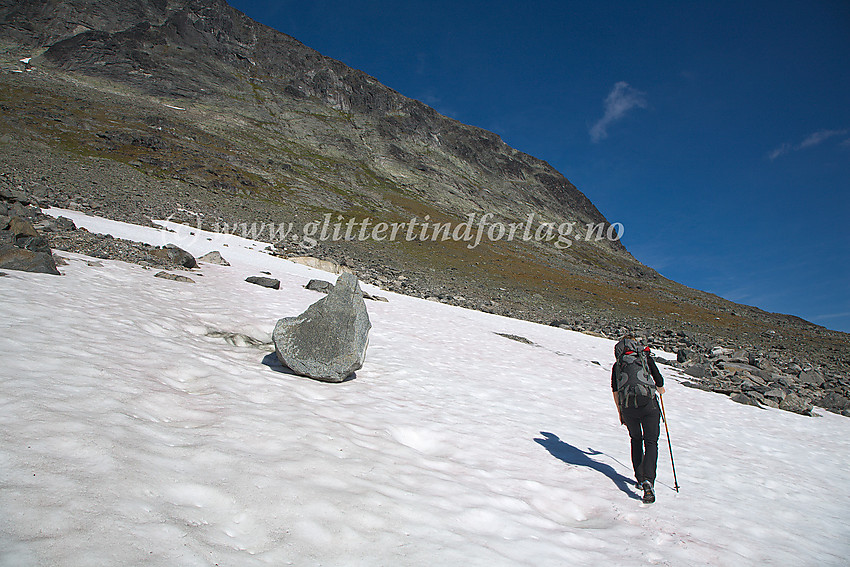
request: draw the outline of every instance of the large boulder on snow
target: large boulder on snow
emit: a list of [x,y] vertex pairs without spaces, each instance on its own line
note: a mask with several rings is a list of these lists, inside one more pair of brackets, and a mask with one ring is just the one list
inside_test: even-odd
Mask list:
[[13,217],[0,222],[0,268],[15,270],[59,275],[50,249],[47,240],[39,234],[28,219],[17,217]]
[[212,251],[196,259],[199,261],[219,265],[226,266],[230,266],[229,262],[226,261],[222,256],[220,252],[216,250],[217,251]]
[[9,244],[0,244],[0,268],[13,270],[60,275],[53,258],[51,254],[46,252],[38,252],[22,248]]
[[273,335],[274,346],[279,360],[297,374],[326,382],[342,382],[363,366],[368,340],[368,335],[371,325],[361,291],[356,277],[348,272],[339,276],[336,284],[327,296],[312,304],[300,316],[283,318],[277,322]]
[[316,291],[324,293],[329,293],[334,289],[334,285],[329,282],[322,280],[315,279],[311,279],[305,287],[305,288],[309,290]]
[[273,278],[262,276],[249,276],[245,281],[249,283],[276,290],[280,289],[280,280]]
[[189,268],[197,268],[197,261],[190,253],[172,244],[169,244],[163,247],[155,249],[150,252],[154,257],[164,262]]

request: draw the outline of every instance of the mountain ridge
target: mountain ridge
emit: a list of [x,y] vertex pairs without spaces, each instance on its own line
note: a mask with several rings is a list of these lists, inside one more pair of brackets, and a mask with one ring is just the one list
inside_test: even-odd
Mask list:
[[[343,113],[354,112],[375,118],[374,129],[386,140],[413,139],[427,151],[439,149],[489,174],[474,187],[464,187],[466,193],[494,191],[503,199],[501,205],[517,219],[543,207],[563,216],[564,209],[575,213],[580,221],[608,223],[586,196],[548,163],[507,146],[496,134],[443,116],[421,102],[407,98],[364,73],[318,53],[290,36],[254,22],[222,1],[168,2],[167,10],[153,2],[154,9],[142,10],[143,14],[159,11],[155,22],[127,19],[106,28],[115,30],[90,29],[58,40],[47,46],[44,57],[61,68],[124,82],[154,94],[190,98],[219,94],[223,90],[244,88],[247,80],[255,91],[266,91],[271,97],[314,98]],[[420,171],[437,170],[427,159],[394,144],[381,154],[416,161]],[[180,69],[187,54],[172,55],[177,50],[190,49],[204,61],[215,61],[202,68]],[[534,209],[508,206],[519,198],[527,199],[533,193]],[[13,21],[30,19],[35,9],[25,10],[26,2]],[[511,188],[511,183],[529,185],[534,191]],[[615,240],[610,246],[621,253],[625,249]],[[463,187],[463,182],[456,175],[452,181]],[[496,179],[507,179],[509,183],[494,183]],[[59,26],[48,23],[50,30]],[[56,33],[47,42],[61,35]]]

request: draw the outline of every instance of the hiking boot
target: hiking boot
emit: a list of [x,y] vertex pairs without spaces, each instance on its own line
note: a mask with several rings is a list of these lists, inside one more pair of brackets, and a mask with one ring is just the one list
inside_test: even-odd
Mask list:
[[643,481],[640,486],[644,491],[644,494],[642,500],[645,503],[653,503],[655,500],[655,494],[654,490],[653,485],[650,481]]

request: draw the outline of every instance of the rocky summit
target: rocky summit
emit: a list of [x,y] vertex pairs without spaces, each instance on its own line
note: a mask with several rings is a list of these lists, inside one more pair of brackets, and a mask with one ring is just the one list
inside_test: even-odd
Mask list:
[[[616,238],[618,231],[568,179],[545,162],[507,146],[496,134],[457,122],[300,43],[296,39],[253,21],[220,0],[75,0],[60,3],[32,0],[0,0],[0,216],[35,216],[38,208],[55,205],[140,224],[164,218],[210,230],[235,232],[268,242],[273,255],[315,258],[392,291],[610,337],[630,331],[655,348],[694,353],[679,365],[704,364],[718,391],[744,395],[757,403],[782,404],[791,393],[804,399],[794,408],[822,403],[839,412],[850,396],[850,337],[790,316],[770,313],[680,285],[638,262]],[[127,245],[71,230],[46,233],[51,249],[98,249],[101,256],[131,254]],[[711,354],[715,347],[746,351],[773,378],[752,381],[753,371],[720,368]],[[149,262],[149,250],[133,253]],[[735,389],[725,385],[737,375]]]

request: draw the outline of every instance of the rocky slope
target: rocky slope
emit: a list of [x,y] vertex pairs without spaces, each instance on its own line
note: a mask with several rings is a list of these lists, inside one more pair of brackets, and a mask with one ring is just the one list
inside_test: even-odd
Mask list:
[[[493,133],[458,123],[281,33],[252,21],[220,0],[132,2],[77,0],[64,3],[4,0],[0,4],[0,142],[3,169],[0,183],[10,196],[19,191],[31,204],[73,207],[136,223],[166,217],[213,229],[245,223],[263,228],[255,236],[275,243],[277,253],[325,257],[352,267],[361,278],[392,290],[508,315],[613,336],[629,329],[643,335],[654,346],[697,353],[687,364],[709,364],[714,346],[735,347],[774,367],[764,370],[797,380],[802,372],[816,371],[825,381],[801,393],[812,402],[830,393],[848,398],[848,337],[789,316],[768,313],[675,284],[635,260],[616,240],[589,238],[582,232],[588,224],[608,231],[610,224],[577,188],[545,162],[508,147]],[[413,217],[458,225],[475,213],[477,219],[491,212],[490,223],[522,223],[532,214],[535,222],[576,223],[567,248],[558,249],[551,239],[484,240],[473,249],[467,241],[397,238],[392,240],[329,238],[312,248],[266,228],[292,222],[297,232],[314,220],[328,218],[344,226],[347,221],[406,223]],[[707,376],[726,377],[721,367],[710,363]]]
[[[209,172],[208,183],[237,194],[254,192],[285,200],[300,188],[310,189],[310,197],[296,197],[316,207],[352,211],[409,212],[404,197],[431,202],[440,212],[462,218],[471,211],[488,211],[506,219],[522,219],[532,212],[554,221],[606,222],[590,201],[547,163],[507,147],[495,134],[448,119],[422,103],[400,95],[365,74],[315,52],[294,39],[255,22],[218,0],[186,2],[142,2],[129,12],[118,9],[118,3],[93,1],[68,3],[64,11],[44,11],[42,2],[17,2],[2,14],[23,48],[42,52],[41,61],[78,76],[105,78],[158,100],[169,100],[198,114],[190,117],[211,139],[199,139],[202,145],[223,141],[219,157],[233,166],[230,175],[220,171]],[[126,120],[100,135],[103,150],[114,153],[129,145],[141,153],[177,151],[181,126],[148,114],[139,125]],[[181,164],[166,162],[159,166],[170,171]],[[623,253],[622,245],[604,241],[610,248]],[[227,111],[231,120],[222,120],[217,111]],[[241,145],[241,153],[226,146]],[[205,173],[192,171],[192,178]]]

